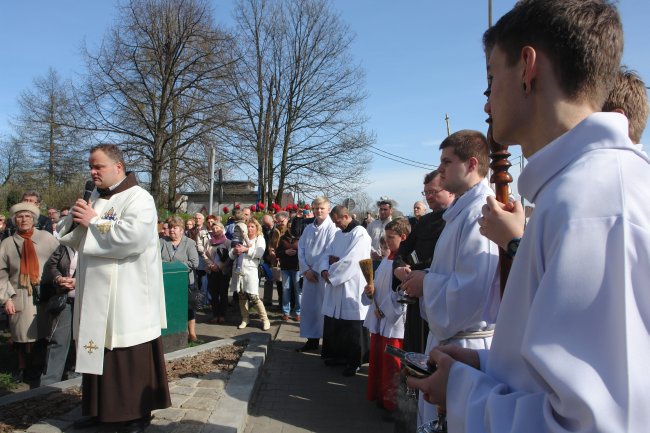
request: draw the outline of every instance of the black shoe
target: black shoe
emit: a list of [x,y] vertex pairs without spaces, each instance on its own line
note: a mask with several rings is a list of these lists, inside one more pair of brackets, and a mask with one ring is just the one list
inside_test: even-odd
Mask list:
[[360,367],[358,366],[351,366],[349,365],[343,370],[342,375],[345,377],[351,377],[356,375],[356,374],[360,369]]
[[151,418],[147,416],[146,418],[142,418],[127,422],[125,422],[119,433],[143,433],[150,424]]
[[324,360],[324,364],[327,366],[339,366],[348,364],[345,361],[345,360],[338,358],[327,358]]
[[295,350],[298,352],[302,352],[311,351],[319,349],[319,345],[318,340],[314,342],[310,340],[301,347]]
[[101,423],[100,422],[97,416],[92,416],[90,417],[84,417],[74,421],[73,426],[74,429],[85,429],[91,427],[96,426]]

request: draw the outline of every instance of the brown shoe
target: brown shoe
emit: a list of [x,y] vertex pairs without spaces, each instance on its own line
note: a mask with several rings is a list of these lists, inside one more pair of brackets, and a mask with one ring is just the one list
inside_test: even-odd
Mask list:
[[282,321],[287,321],[289,320],[289,316],[287,315],[283,315],[281,318]]
[[301,322],[299,321],[301,320],[300,315],[296,315],[294,320],[297,322]]

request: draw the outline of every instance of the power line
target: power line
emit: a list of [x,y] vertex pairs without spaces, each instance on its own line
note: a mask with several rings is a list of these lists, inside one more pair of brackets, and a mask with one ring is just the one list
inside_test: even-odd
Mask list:
[[434,168],[428,166],[412,164],[400,159],[389,157],[391,156],[384,155],[382,154],[369,149],[368,151],[371,153],[376,155],[390,160],[396,162],[413,167],[425,170],[431,170]]
[[369,146],[376,150],[387,154],[397,158],[417,164],[428,166],[429,166],[433,169],[437,167],[437,166],[430,165],[422,163],[422,162],[409,159],[402,156],[391,153],[372,145]]

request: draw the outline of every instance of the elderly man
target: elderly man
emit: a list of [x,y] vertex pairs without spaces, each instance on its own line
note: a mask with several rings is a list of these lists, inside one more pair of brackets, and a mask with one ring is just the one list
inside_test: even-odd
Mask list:
[[321,277],[326,283],[323,304],[324,323],[322,355],[327,366],[344,365],[343,376],[355,376],[369,347],[368,335],[362,325],[369,308],[361,300],[366,282],[358,261],[370,258],[371,239],[365,229],[351,217],[348,209],[342,206],[335,206],[330,214],[331,219],[339,229],[323,255],[319,267]]
[[414,203],[413,208],[413,216],[409,218],[409,222],[411,226],[412,227],[418,223],[421,217],[425,215],[426,213],[426,208],[425,204],[421,201],[418,201]]
[[82,413],[90,417],[78,421],[74,427],[81,428],[102,422],[125,422],[125,432],[132,433],[143,432],[149,423],[151,411],[171,406],[167,382],[161,337],[161,328],[166,326],[161,257],[157,231],[157,210],[152,196],[138,185],[133,173],[126,173],[122,152],[116,145],[99,145],[91,148],[89,162],[91,175],[96,187],[88,203],[78,199],[69,216],[59,223],[60,242],[78,251],[78,260],[74,325],[74,334],[77,345],[76,371],[83,373],[82,390]]

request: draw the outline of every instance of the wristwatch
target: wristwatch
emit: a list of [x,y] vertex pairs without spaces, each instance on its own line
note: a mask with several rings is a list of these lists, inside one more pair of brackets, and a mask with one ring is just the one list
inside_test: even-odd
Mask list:
[[518,249],[521,239],[522,238],[512,238],[514,239],[510,240],[507,246],[506,253],[512,258],[514,258]]

